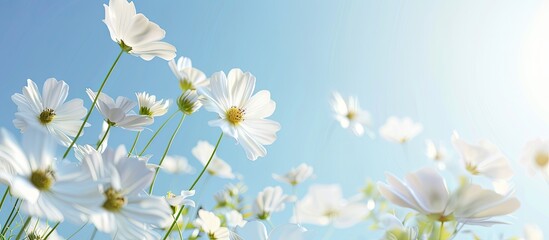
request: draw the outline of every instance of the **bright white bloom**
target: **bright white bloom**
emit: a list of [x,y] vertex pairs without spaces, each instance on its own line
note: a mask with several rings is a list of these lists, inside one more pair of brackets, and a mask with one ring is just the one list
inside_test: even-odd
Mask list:
[[165,198],[168,203],[170,206],[178,208],[185,205],[186,206],[195,207],[195,202],[192,200],[186,198],[196,195],[195,194],[195,190],[188,191],[184,190],[182,191],[181,191],[180,195],[176,195],[170,192],[169,191],[167,195]]
[[[132,108],[136,106],[136,103],[125,97],[118,97],[115,102],[111,97],[104,93],[101,93],[97,100],[96,106],[99,111],[103,116],[106,122],[112,126],[119,127],[129,130],[134,131],[139,131],[143,130],[145,126],[151,125],[154,121],[152,117],[146,116],[138,115],[131,112]],[[87,93],[92,102],[96,95],[97,94],[90,89],[87,89]]]
[[297,185],[311,177],[313,174],[313,170],[312,166],[310,166],[304,163],[303,163],[298,166],[299,167],[293,168],[290,171],[284,175],[272,174],[273,178],[278,181],[287,183],[292,185],[293,186]]
[[185,114],[190,115],[195,112],[199,110],[202,106],[202,102],[200,101],[201,97],[198,94],[196,90],[188,90],[183,92],[180,96],[177,101],[177,103],[179,110]]
[[399,206],[412,209],[434,220],[443,222],[455,220],[464,224],[488,226],[502,222],[492,220],[492,218],[505,215],[511,213],[517,209],[520,205],[519,201],[515,198],[508,195],[500,195],[491,190],[483,189],[478,185],[474,184],[467,184],[451,194],[447,188],[445,180],[440,176],[438,172],[429,168],[425,168],[416,172],[408,174],[405,182],[402,181],[390,174],[386,174],[387,180],[387,184],[383,183],[378,183],[378,187],[380,192],[386,199]]
[[202,232],[206,233],[210,240],[229,240],[229,236],[230,234],[228,228],[224,227],[221,227],[221,220],[213,213],[202,209],[198,211],[199,218],[195,220],[195,225],[200,228]]
[[276,106],[275,102],[271,100],[269,91],[264,90],[252,95],[255,87],[255,77],[249,72],[244,73],[239,69],[232,69],[227,76],[222,72],[218,72],[213,74],[210,79],[210,86],[211,90],[206,88],[200,88],[201,92],[206,98],[204,106],[207,110],[218,114],[219,118],[208,122],[210,126],[217,126],[221,128],[223,132],[234,138],[245,150],[248,159],[255,160],[259,157],[265,156],[267,151],[264,146],[272,144],[276,139],[276,132],[280,130],[280,124],[271,120],[265,119],[273,114]]
[[[222,178],[232,179],[236,176],[233,174],[231,166],[224,161],[215,154],[212,159],[207,169],[207,172],[212,175]],[[199,160],[200,163],[204,166],[206,165],[214,149],[212,145],[206,141],[198,141],[197,145],[192,149],[192,153],[195,158]]]
[[545,179],[549,180],[549,140],[536,139],[531,141],[526,144],[522,153],[521,159],[521,163],[526,166],[527,170],[531,175],[535,175],[538,171]]
[[161,168],[167,172],[174,174],[181,174],[179,173],[189,174],[193,173],[195,170],[188,162],[187,158],[186,158],[182,156],[175,155],[171,156],[166,156],[162,164]]
[[452,138],[452,142],[457,151],[460,153],[462,161],[466,170],[473,175],[482,175],[494,180],[501,179],[505,180],[509,179],[514,175],[508,160],[495,145],[487,141],[480,141],[478,145],[470,144],[460,139],[457,133],[454,132]]
[[75,137],[83,122],[82,119],[86,114],[86,110],[81,99],[73,99],[66,102],[69,90],[69,86],[63,81],[59,81],[54,78],[50,78],[45,81],[42,92],[40,93],[36,84],[30,79],[27,80],[27,86],[23,88],[22,94],[18,93],[12,95],[11,99],[17,106],[18,110],[15,115],[14,126],[24,132],[30,127],[46,129],[47,132],[59,140],[63,145],[68,146],[72,141],[71,137]]
[[[369,113],[361,109],[357,98],[353,96],[349,96],[347,103],[342,96],[337,92],[333,92],[332,96],[331,104],[335,119],[340,123],[341,127],[345,128],[349,128],[355,136],[362,136],[365,131],[364,127],[365,125],[368,129],[371,125],[371,117]],[[373,135],[372,132],[368,134]]]
[[165,60],[172,60],[176,55],[176,51],[175,47],[167,43],[161,41],[165,36],[165,31],[156,24],[151,21],[141,13],[137,14],[134,3],[126,0],[110,0],[108,5],[104,5],[105,11],[105,17],[104,22],[107,26],[112,40],[120,45],[123,50],[129,53],[140,57],[145,60],[149,61],[155,57],[159,57]]
[[264,224],[258,221],[253,221],[248,223],[244,226],[238,229],[238,234],[234,236],[234,240],[246,240],[250,239],[257,240],[311,240],[318,239],[311,232],[304,228],[298,225],[294,224],[286,224],[275,228],[268,234],[267,230]]
[[287,195],[284,195],[281,186],[277,186],[275,187],[267,187],[261,192],[259,192],[254,203],[253,208],[254,215],[260,219],[264,220],[270,218],[270,213],[282,211],[285,207],[285,202],[293,201],[293,198]]
[[247,222],[247,221],[243,219],[243,217],[241,213],[235,210],[232,210],[225,214],[225,218],[227,223],[227,226],[232,229],[238,227],[244,227],[244,226]]
[[151,117],[155,117],[162,116],[167,113],[169,105],[169,101],[161,99],[163,100],[156,101],[156,96],[154,95],[149,95],[149,94],[145,92],[140,92],[142,93],[136,93],[137,98],[138,100],[139,114],[142,115]]
[[446,148],[441,144],[436,145],[432,140],[426,140],[426,156],[430,159],[439,162],[443,161],[446,157],[447,153]]
[[524,236],[523,240],[542,240],[544,239],[543,235],[543,231],[539,228],[539,226],[532,224],[528,224],[524,226]]
[[388,118],[387,122],[380,128],[380,135],[388,141],[392,142],[401,143],[405,143],[409,141],[416,136],[423,130],[423,126],[419,123],[414,123],[411,118],[406,117],[402,119],[393,116],[393,117]]
[[506,195],[510,193],[514,192],[514,184],[506,180],[496,180],[492,181],[492,184],[495,192],[501,195]]
[[94,181],[87,165],[77,165],[66,160],[56,161],[54,156],[55,148],[55,142],[50,136],[38,130],[30,129],[23,136],[23,149],[5,129],[0,129],[0,164],[1,168],[0,179],[9,185],[11,194],[22,200],[21,210],[29,215],[40,218],[45,218],[55,222],[67,219],[79,223],[83,221],[85,216],[99,210],[104,198],[98,190],[98,184]]
[[417,233],[413,228],[407,227],[403,225],[402,221],[395,216],[391,214],[385,214],[380,217],[380,221],[382,226],[386,231],[381,240],[414,240],[418,239],[417,237]]
[[[32,218],[28,225],[28,226],[25,230],[26,236],[27,234],[27,239],[32,240],[38,240],[45,239],[45,237],[52,229],[49,225],[42,221],[36,218]],[[63,240],[64,238],[59,235],[57,231],[58,230],[53,230],[47,239],[52,240]]]
[[324,226],[330,224],[337,228],[348,228],[360,222],[368,215],[369,211],[367,205],[359,202],[351,202],[343,198],[342,191],[339,185],[334,184],[332,185],[314,185],[310,187],[306,196],[296,204],[297,218],[294,215],[293,219],[298,219],[303,223],[307,223]]
[[89,147],[83,161],[91,165],[97,180],[105,183],[101,186],[101,190],[106,198],[102,204],[102,208],[91,215],[90,220],[96,227],[100,231],[108,233],[121,239],[159,239],[159,235],[153,231],[153,227],[165,227],[172,222],[171,210],[166,200],[162,198],[145,194],[143,190],[151,184],[154,172],[151,168],[148,167],[146,159],[131,157],[127,157],[126,149],[122,146],[115,150],[108,149],[102,154]]
[[197,69],[192,67],[192,62],[190,58],[184,57],[180,57],[176,64],[175,60],[171,60],[169,63],[170,68],[174,74],[178,79],[180,83],[180,87],[184,92],[188,90],[195,90],[199,88],[208,87],[209,85],[209,79],[207,79],[205,74],[201,71]]

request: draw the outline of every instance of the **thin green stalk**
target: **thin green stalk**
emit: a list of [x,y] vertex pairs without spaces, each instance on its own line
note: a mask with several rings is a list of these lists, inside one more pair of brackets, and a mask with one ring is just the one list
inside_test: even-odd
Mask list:
[[52,231],[56,231],[54,230],[59,226],[60,222],[57,222],[50,230],[47,234],[48,235],[45,235],[44,239],[48,239],[48,237],[54,232]]
[[[11,211],[6,220],[0,233],[0,235],[4,236],[7,231],[8,227],[8,223],[10,223],[10,219],[11,219],[13,214],[14,214],[16,207],[17,209],[17,213],[19,209],[18,207],[19,199],[17,199]],[[14,218],[17,214],[16,212],[16,215],[12,217]]]
[[19,206],[18,206],[16,211],[14,215],[8,224],[3,234],[6,234],[10,227],[13,223],[15,219],[16,219],[19,212],[21,206],[21,202],[19,202]]
[[69,240],[70,239],[82,230],[88,223],[87,221],[86,223],[85,223],[76,231],[69,236],[66,240]]
[[[205,172],[217,150],[221,140],[223,136],[223,132],[222,132],[219,137],[216,144],[214,149],[208,161],[202,170],[189,189],[189,191],[194,189],[195,186]],[[183,211],[186,207],[184,206],[182,207],[181,207],[176,216],[170,227],[167,231],[162,240],[166,240],[172,230],[176,224]]]
[[439,240],[443,240],[444,224],[443,220],[440,225],[439,236]]
[[27,218],[24,224],[21,228],[17,236],[16,235],[16,240],[22,239],[21,238],[21,237],[24,231],[30,222],[31,221],[31,217],[30,216],[28,217]]
[[68,154],[80,136],[90,116],[94,109],[98,99],[108,79],[121,56],[124,52],[124,51],[121,47],[121,50],[116,59],[110,68],[108,72],[100,86],[99,90],[98,90],[91,106],[85,118],[84,119],[82,124],[77,134],[74,138],[70,145],[65,152],[62,158],[66,158]]
[[90,240],[93,240],[95,238],[95,234],[96,235],[98,230],[96,229],[98,228],[94,228],[94,229],[90,238]]
[[96,149],[98,150],[101,146],[104,141],[108,135],[111,128],[111,124],[108,124],[108,126],[105,132],[105,133],[101,139],[97,144]]
[[0,205],[0,211],[6,198],[9,192],[9,188],[10,190],[9,186],[8,186],[5,191],[1,200]]
[[178,132],[186,116],[186,114],[182,114],[182,116],[178,124],[169,141],[160,160],[159,164],[155,171],[152,181],[152,182],[149,188],[149,195],[151,195],[153,191],[154,186],[156,179],[157,176],[161,166],[169,150],[170,149],[174,139]]
[[138,132],[137,133],[137,134],[130,150],[128,153],[128,157],[130,157],[133,151],[134,150],[139,138],[141,131],[140,131]]
[[172,115],[171,114],[169,118],[165,120],[161,126],[157,130],[149,140],[142,151],[138,154],[138,156],[142,156],[146,150],[152,142],[156,137],[158,134],[169,121],[180,111],[176,111]]

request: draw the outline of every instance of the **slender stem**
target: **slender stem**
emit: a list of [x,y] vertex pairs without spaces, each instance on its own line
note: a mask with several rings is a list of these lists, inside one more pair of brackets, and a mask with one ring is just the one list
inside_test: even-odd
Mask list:
[[144,148],[138,155],[138,156],[142,156],[146,150],[152,142],[156,137],[158,134],[169,121],[180,111],[176,111],[167,119],[166,119],[156,132],[155,132],[151,138],[147,143]]
[[10,227],[13,223],[16,218],[17,218],[20,208],[22,204],[21,201],[20,201],[16,211],[14,215],[8,224],[4,232],[4,234],[6,234]]
[[16,235],[16,240],[22,239],[21,238],[21,237],[24,231],[30,222],[31,221],[31,217],[30,216],[28,217],[27,218],[24,224],[21,228],[17,236]]
[[0,211],[6,198],[9,192],[9,188],[10,190],[9,186],[8,186],[5,191],[1,200],[0,205]]
[[63,158],[67,158],[66,157],[80,136],[85,125],[86,125],[87,121],[89,118],[94,109],[98,99],[109,77],[124,51],[122,48],[116,59],[110,68],[108,72],[100,86],[99,90],[98,90],[91,106],[85,118],[84,119],[82,124],[77,134],[74,138],[70,145],[65,152],[63,156]]
[[[17,199],[9,215],[4,224],[1,232],[0,233],[1,236],[4,236],[7,231],[8,227],[8,223],[10,223],[10,218],[11,220],[12,216],[13,215],[16,208],[17,208],[17,213],[19,209],[18,207],[19,199]],[[15,216],[18,214],[16,213],[17,214],[13,216],[15,219]]]
[[66,240],[69,240],[70,239],[82,230],[88,223],[87,221],[86,223],[85,223],[76,231],[69,236]]
[[294,201],[293,202],[293,210],[295,218],[297,224],[300,225],[300,222],[298,214],[297,202],[297,189],[296,185],[292,185],[292,193],[294,197],[295,195],[296,200]]
[[47,234],[43,239],[48,239],[48,237],[54,232],[52,231],[56,231],[54,230],[59,226],[60,222],[57,222],[50,230]]
[[[216,144],[214,149],[208,161],[197,178],[195,180],[189,189],[189,190],[193,190],[195,186],[205,172],[217,150],[221,140],[223,136],[223,132],[222,132],[219,137]],[[184,207],[181,207],[176,216],[170,227],[166,233],[163,238],[163,240],[166,240],[172,230],[176,224],[178,219],[181,215],[186,206],[182,206]]]
[[134,150],[139,138],[141,131],[140,131],[138,132],[137,133],[137,134],[130,150],[128,153],[128,157],[130,157],[133,151]]
[[95,234],[96,235],[98,230],[96,230],[98,229],[94,227],[94,229],[90,238],[90,240],[93,240],[95,238]]
[[96,149],[98,150],[101,146],[104,141],[107,137],[111,128],[111,124],[108,124],[108,126],[105,132],[105,133],[101,139],[97,144]]
[[182,114],[182,116],[178,124],[169,141],[160,160],[159,164],[155,171],[152,181],[152,182],[149,188],[149,195],[151,195],[153,191],[154,186],[156,179],[157,176],[161,166],[169,150],[170,149],[174,139],[178,132],[186,116],[186,114]]
[[439,240],[443,240],[444,224],[446,222],[441,222],[440,226],[439,235]]

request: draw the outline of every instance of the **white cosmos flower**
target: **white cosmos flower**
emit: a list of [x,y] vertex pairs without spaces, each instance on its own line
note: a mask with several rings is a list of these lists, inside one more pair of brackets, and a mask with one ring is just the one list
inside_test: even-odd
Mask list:
[[71,137],[75,137],[83,122],[82,119],[86,114],[86,110],[81,99],[73,99],[66,102],[69,90],[69,86],[63,81],[59,81],[54,78],[50,78],[45,81],[42,92],[40,93],[36,84],[30,79],[27,80],[27,86],[23,88],[22,94],[18,93],[12,95],[11,99],[17,106],[18,110],[15,115],[14,126],[24,132],[30,127],[46,129],[50,134],[56,138],[67,147],[72,141]]
[[55,142],[50,136],[38,130],[30,129],[23,136],[22,148],[5,129],[0,129],[0,163],[1,167],[0,179],[9,184],[11,194],[22,200],[21,210],[31,216],[58,222],[67,219],[80,224],[87,215],[99,210],[104,197],[98,190],[98,184],[93,180],[87,164],[78,165],[64,160],[56,160],[54,155],[55,149]]
[[207,79],[205,74],[201,71],[197,69],[192,67],[192,62],[190,58],[184,57],[183,56],[178,59],[177,64],[174,59],[169,62],[169,66],[172,71],[179,81],[180,83],[180,87],[184,92],[190,90],[195,90],[199,88],[209,87],[209,79]]
[[234,240],[275,240],[310,240],[317,239],[311,232],[304,228],[298,225],[294,224],[287,224],[277,227],[268,233],[266,228],[264,224],[259,221],[253,221],[248,223],[244,226],[238,229],[238,234],[235,234]]
[[531,175],[535,175],[536,173],[540,173],[545,179],[549,180],[549,140],[536,139],[527,143],[524,148],[522,154],[521,159],[521,163],[526,166],[527,170]]
[[165,60],[172,60],[176,55],[176,51],[175,47],[167,43],[161,41],[165,36],[165,31],[156,24],[151,21],[141,13],[137,14],[134,3],[126,0],[110,0],[108,5],[104,5],[105,11],[105,17],[104,22],[107,26],[112,40],[120,45],[123,50],[133,55],[138,56],[147,61],[155,57],[159,57]]
[[27,234],[27,239],[32,240],[38,239],[37,240],[45,239],[45,236],[50,233],[50,234],[47,239],[54,240],[63,240],[64,238],[59,235],[56,229],[52,231],[51,225],[50,227],[47,223],[36,218],[32,218],[28,225],[28,226],[25,230],[26,236]]
[[213,74],[210,79],[210,86],[211,90],[206,88],[201,88],[201,93],[207,98],[203,105],[207,110],[218,114],[219,119],[209,121],[209,126],[217,126],[221,128],[223,132],[234,138],[245,150],[248,159],[253,160],[266,155],[266,150],[264,146],[272,144],[276,139],[276,132],[280,130],[280,124],[271,120],[265,119],[273,114],[276,106],[275,102],[270,99],[270,91],[263,90],[252,96],[255,86],[255,77],[249,72],[244,73],[239,69],[232,69],[227,76],[222,72],[218,72]]
[[393,203],[399,206],[412,209],[434,220],[443,222],[450,221],[456,221],[464,224],[488,226],[503,222],[492,220],[492,218],[509,214],[519,208],[520,204],[517,199],[508,195],[500,195],[491,190],[483,189],[478,185],[474,184],[466,184],[453,193],[449,192],[445,180],[440,176],[438,172],[430,168],[425,168],[415,172],[411,173],[406,176],[406,182],[402,181],[390,174],[386,174],[387,179],[387,183],[378,183],[378,187],[382,196]]
[[175,155],[171,156],[167,155],[169,156],[166,156],[162,164],[162,169],[169,173],[176,174],[182,173],[186,174],[190,174],[194,172],[195,170],[188,162],[187,158],[186,158],[182,156]]
[[469,144],[458,137],[458,135],[455,131],[452,137],[452,142],[457,151],[460,153],[462,161],[466,170],[473,175],[482,175],[495,180],[501,179],[505,180],[509,179],[513,176],[513,172],[507,159],[495,145],[487,141],[480,141],[478,145]]
[[330,185],[314,185],[310,187],[306,196],[296,203],[296,213],[298,218],[294,215],[293,220],[298,219],[303,223],[307,223],[324,226],[327,225],[332,225],[337,228],[348,228],[360,222],[368,215],[369,211],[367,205],[359,202],[352,202],[343,198],[342,191],[339,185],[334,184]]
[[265,220],[270,218],[271,213],[282,211],[285,207],[285,203],[295,200],[290,196],[283,194],[283,189],[279,186],[274,187],[266,187],[263,191],[259,192],[254,202],[253,207],[253,212],[256,217],[260,219]]
[[439,169],[443,170],[447,167],[446,166],[445,160],[447,156],[447,152],[445,147],[441,144],[435,144],[434,141],[430,140],[426,140],[426,156],[430,159],[436,162],[437,165]]
[[388,118],[387,122],[380,128],[380,135],[388,141],[392,142],[401,143],[405,143],[409,141],[423,131],[423,127],[420,123],[416,123],[411,119],[407,117],[400,119],[395,116]]
[[221,220],[214,213],[201,209],[198,213],[199,217],[195,220],[195,224],[202,232],[206,233],[210,240],[229,240],[230,233],[227,227],[221,227]]
[[533,224],[528,224],[524,226],[524,238],[521,239],[525,240],[542,240],[544,239],[543,232],[537,225]]
[[301,163],[298,167],[293,168],[287,173],[283,175],[273,174],[272,175],[273,178],[278,181],[287,183],[293,186],[297,185],[303,182],[309,178],[313,175],[313,168],[305,163]]
[[414,228],[407,227],[403,224],[401,220],[394,215],[390,214],[383,214],[380,218],[381,225],[385,229],[385,233],[381,239],[382,240],[414,240],[418,239],[417,237],[417,233]]
[[199,110],[202,106],[202,102],[200,101],[201,97],[198,95],[196,90],[185,90],[180,96],[177,101],[177,103],[179,110],[185,114],[190,115],[195,112]]
[[[354,96],[350,96],[346,102],[339,92],[333,92],[333,96],[331,102],[332,109],[334,112],[334,116],[343,128],[348,128],[357,136],[362,136],[365,131],[364,127],[365,125],[368,129],[371,125],[371,118],[370,114],[366,111],[362,110],[359,105],[358,99]],[[374,135],[368,130],[370,136]]]
[[[139,131],[143,130],[145,126],[151,125],[154,121],[152,117],[146,116],[138,115],[131,112],[132,108],[136,106],[136,103],[125,97],[118,97],[115,102],[111,97],[104,93],[101,93],[97,100],[96,106],[99,111],[103,116],[105,120],[112,126],[119,127],[129,130],[134,131]],[[92,102],[96,95],[97,94],[90,89],[87,89],[87,93]]]
[[195,190],[188,191],[185,190],[181,191],[180,195],[176,195],[170,192],[169,191],[165,198],[168,203],[170,206],[178,208],[182,206],[188,206],[195,207],[195,202],[192,200],[186,198],[196,195],[195,194]]
[[134,157],[127,157],[126,149],[122,146],[114,150],[108,149],[102,154],[90,147],[82,162],[87,162],[91,167],[97,180],[105,183],[101,186],[101,190],[106,198],[102,204],[102,208],[90,216],[90,220],[96,227],[100,231],[108,233],[114,236],[118,239],[159,239],[159,235],[153,231],[153,228],[162,228],[170,224],[172,219],[171,210],[167,201],[162,198],[145,194],[144,189],[151,184],[154,172],[151,168],[148,167],[146,159]]
[[[224,161],[215,154],[212,159],[207,169],[207,172],[212,175],[222,178],[232,179],[236,176],[233,174],[231,166]],[[204,166],[206,165],[214,149],[212,145],[206,141],[198,141],[197,145],[192,149],[192,153],[195,158],[199,160],[200,163]]]
[[239,211],[235,210],[231,210],[225,214],[225,218],[227,223],[227,226],[232,229],[238,227],[244,227],[244,226],[247,222],[247,221],[243,219],[243,216]]
[[162,116],[167,113],[169,106],[169,101],[161,99],[163,100],[156,101],[156,96],[154,95],[149,95],[149,94],[145,92],[140,92],[142,93],[136,93],[137,98],[138,100],[139,114],[142,115],[151,117],[155,117]]

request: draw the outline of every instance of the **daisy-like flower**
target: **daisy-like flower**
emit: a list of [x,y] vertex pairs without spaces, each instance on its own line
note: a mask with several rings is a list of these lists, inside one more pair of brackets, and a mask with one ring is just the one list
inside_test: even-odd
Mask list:
[[293,168],[287,173],[283,175],[273,174],[272,175],[273,178],[278,181],[287,183],[293,186],[295,186],[303,182],[309,178],[313,175],[313,168],[310,166],[304,163],[303,163],[298,166],[299,167]]
[[43,221],[40,220],[36,218],[32,218],[28,225],[28,226],[25,230],[27,237],[27,239],[32,240],[38,240],[45,239],[46,235],[50,234],[47,239],[54,240],[63,240],[64,238],[59,235],[56,229],[52,231],[52,228],[47,224]]
[[536,139],[531,141],[526,144],[522,153],[521,159],[521,163],[526,166],[527,170],[531,175],[535,175],[536,173],[540,173],[545,179],[549,180],[549,140]]
[[[335,119],[340,123],[341,127],[345,128],[349,128],[354,135],[358,136],[362,136],[365,131],[364,125],[368,128],[371,126],[371,117],[369,113],[361,109],[357,98],[353,96],[349,96],[348,101],[345,101],[343,97],[338,92],[334,92],[332,97],[331,104]],[[368,130],[369,135],[372,136],[374,135]]]
[[21,210],[31,216],[42,218],[57,222],[67,219],[80,224],[87,215],[99,210],[101,203],[104,199],[98,189],[98,185],[94,180],[87,164],[78,165],[64,160],[56,161],[54,156],[55,142],[50,136],[38,130],[30,129],[23,136],[22,148],[6,130],[0,128],[0,164],[3,168],[0,177],[3,181],[9,184],[11,194],[22,200]]
[[189,164],[187,158],[186,158],[182,156],[174,155],[172,156],[166,156],[162,164],[162,169],[169,173],[176,174],[184,173],[185,174],[190,174],[194,172],[194,168]]
[[65,102],[68,96],[69,86],[63,81],[59,81],[54,78],[50,78],[45,81],[42,92],[40,93],[36,84],[30,79],[27,80],[27,86],[23,88],[22,94],[18,93],[12,95],[11,99],[17,105],[18,111],[15,115],[14,126],[24,132],[30,127],[46,129],[50,134],[60,141],[63,145],[68,146],[72,141],[71,137],[75,137],[82,123],[82,119],[86,114],[86,110],[81,99],[73,99]]
[[183,56],[178,59],[177,64],[174,59],[169,62],[169,66],[172,71],[179,81],[180,83],[180,87],[183,92],[190,90],[195,90],[199,88],[208,87],[209,85],[209,81],[206,76],[203,72],[197,69],[192,67],[192,62],[190,58],[184,57]]
[[395,216],[391,214],[385,214],[380,217],[381,226],[385,229],[385,233],[381,239],[382,240],[413,240],[417,239],[417,232],[412,228],[404,226],[401,220]]
[[196,90],[187,90],[182,93],[178,99],[177,102],[178,107],[180,111],[187,115],[190,115],[195,112],[199,110],[199,109],[202,105],[202,103],[200,100],[200,96],[198,95]]
[[426,140],[426,156],[437,164],[438,168],[442,170],[446,168],[445,160],[446,158],[447,152],[445,147],[441,144],[435,144],[435,142],[431,140]]
[[[328,225],[332,225],[337,228],[348,228],[360,222],[369,214],[368,205],[358,202],[352,202],[343,198],[342,191],[339,185],[332,184],[334,185],[314,185],[310,187],[306,196],[296,203],[296,214],[302,223],[306,223],[324,226]],[[292,219],[298,219],[295,215]]]
[[138,100],[139,114],[142,115],[152,117],[157,117],[162,116],[167,113],[169,105],[169,101],[161,99],[163,100],[156,101],[156,96],[154,95],[149,95],[149,94],[145,92],[140,92],[142,93],[136,93],[137,98]]
[[[127,130],[135,131],[139,131],[143,130],[145,126],[151,125],[154,121],[152,117],[139,115],[130,112],[136,105],[136,103],[125,97],[118,97],[115,102],[111,97],[104,93],[101,93],[97,101],[96,107],[103,116],[106,122],[111,126],[120,127]],[[87,89],[87,94],[93,102],[93,100],[97,94],[90,89]]]
[[205,96],[206,100],[203,105],[207,110],[218,114],[219,119],[209,121],[209,126],[217,126],[221,128],[223,132],[234,138],[245,150],[248,159],[255,160],[259,157],[265,156],[267,151],[264,146],[272,144],[276,139],[276,132],[280,130],[280,124],[271,120],[265,119],[273,114],[276,106],[275,102],[270,99],[270,91],[263,90],[252,96],[255,86],[255,77],[249,72],[244,73],[239,69],[232,69],[227,76],[224,72],[218,72],[213,74],[210,79],[210,89],[204,88],[200,88],[201,93]]
[[89,151],[84,156],[83,162],[87,162],[91,167],[97,180],[104,183],[100,189],[106,198],[102,204],[102,208],[90,216],[90,220],[96,227],[100,231],[108,233],[121,239],[159,239],[159,235],[153,231],[153,228],[162,228],[167,226],[172,220],[172,211],[168,203],[165,199],[158,197],[144,194],[144,189],[151,184],[154,172],[151,168],[148,167],[146,159],[134,157],[127,157],[126,149],[122,146],[114,150],[108,149],[102,154],[96,151],[92,148],[88,148]]
[[449,192],[445,180],[440,176],[438,172],[429,168],[425,168],[416,172],[408,174],[405,182],[402,181],[390,174],[386,174],[387,178],[387,183],[378,183],[378,187],[380,192],[386,199],[399,206],[412,209],[434,220],[442,222],[455,221],[465,224],[487,226],[495,224],[503,223],[492,219],[495,217],[506,215],[511,213],[518,209],[520,205],[519,201],[515,198],[508,195],[503,196],[491,190],[484,189],[475,184],[466,184],[453,193]]
[[284,194],[282,188],[278,186],[274,187],[266,187],[263,191],[259,192],[257,197],[254,203],[253,208],[254,215],[259,219],[264,220],[269,220],[271,213],[282,211],[285,207],[285,203],[295,200],[292,197]]
[[137,13],[133,2],[129,2],[126,0],[110,0],[108,5],[104,5],[105,11],[105,17],[104,22],[107,26],[112,40],[120,45],[124,51],[148,61],[155,57],[159,57],[165,60],[172,60],[176,55],[176,48],[170,44],[161,41],[165,36],[165,31],[156,24],[151,21],[141,13]]
[[236,210],[232,210],[225,214],[225,218],[227,223],[227,226],[232,229],[233,229],[237,227],[244,227],[244,226],[247,222],[247,221],[243,219],[243,215],[238,211]]
[[388,141],[402,144],[407,142],[419,134],[423,130],[423,126],[419,123],[416,123],[411,119],[407,117],[402,119],[393,116],[393,117],[388,118],[387,122],[380,128],[380,135]]
[[311,232],[304,228],[298,225],[294,224],[287,224],[277,227],[268,234],[266,227],[262,222],[258,221],[253,221],[238,229],[238,236],[235,233],[234,240],[246,240],[248,239],[259,240],[309,240],[317,239]]
[[539,226],[532,224],[528,224],[524,226],[524,238],[521,239],[526,240],[542,240],[544,239],[543,232],[539,227]]
[[514,175],[508,160],[495,145],[487,141],[482,141],[477,145],[470,144],[459,138],[458,134],[454,132],[452,138],[452,142],[457,151],[460,153],[462,161],[466,170],[473,175],[482,175],[495,180],[501,179],[505,180],[509,179]]
[[221,227],[221,220],[214,213],[201,209],[198,213],[199,218],[195,220],[195,225],[203,232],[208,236],[210,240],[229,240],[230,233],[228,228],[224,227]]
[[186,198],[196,195],[194,190],[188,191],[184,190],[182,191],[181,191],[180,195],[176,195],[170,192],[169,191],[165,198],[169,205],[173,208],[179,208],[183,206],[186,206],[195,207],[195,202],[192,200]]
[[[216,176],[222,178],[230,179],[234,179],[235,175],[233,174],[231,166],[224,161],[215,154],[212,159],[206,171],[211,175]],[[215,147],[206,141],[199,141],[195,147],[191,151],[194,157],[204,166],[206,165]]]

